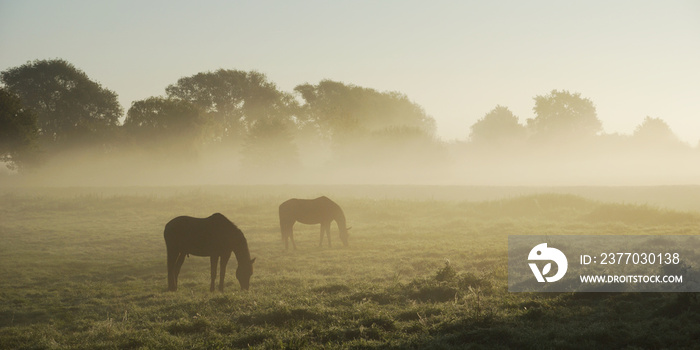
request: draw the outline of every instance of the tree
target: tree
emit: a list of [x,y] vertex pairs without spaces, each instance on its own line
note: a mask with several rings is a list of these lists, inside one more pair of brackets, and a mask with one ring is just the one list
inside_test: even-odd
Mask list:
[[1,72],[0,78],[8,90],[20,97],[23,105],[31,109],[37,116],[40,140],[52,148],[58,145],[74,144],[86,141],[103,141],[106,133],[115,129],[123,111],[117,100],[117,95],[93,81],[83,72],[64,60],[56,59],[54,60],[38,60]]
[[202,121],[200,109],[196,106],[186,101],[169,99],[158,97],[151,97],[144,100],[133,102],[124,122],[123,127],[127,135],[138,144],[142,146],[164,150],[169,150],[186,155],[192,155],[197,148],[200,138]]
[[525,127],[519,123],[518,118],[506,107],[499,105],[471,126],[470,140],[476,144],[490,146],[500,146],[516,142],[525,136]]
[[175,84],[170,85],[165,89],[168,97],[189,102],[199,106],[205,114],[206,124],[206,135],[207,141],[214,143],[226,142],[235,144],[243,141],[256,122],[264,119],[275,118],[291,120],[297,108],[296,102],[290,94],[280,91],[274,83],[268,81],[265,75],[256,71],[247,72],[236,70],[227,70],[221,69],[214,72],[199,73],[189,77],[183,77]]
[[580,93],[570,93],[564,90],[561,91],[553,90],[549,95],[534,97],[535,105],[533,109],[536,116],[534,119],[528,119],[527,125],[532,131],[536,137],[547,138],[559,138],[568,140],[585,138],[598,134],[602,129],[602,122],[597,118],[596,109],[592,101],[586,98],[581,97]]
[[323,79],[318,85],[304,84],[297,86],[294,90],[301,95],[305,102],[302,107],[303,113],[302,122],[317,124],[322,132],[327,134],[332,138],[336,138],[340,135],[372,132],[394,127],[405,127],[418,128],[429,134],[434,134],[436,128],[434,119],[426,114],[422,107],[410,101],[407,96],[396,92],[379,92],[373,89],[359,87]]
[[647,116],[644,120],[635,130],[632,137],[638,142],[649,145],[664,146],[675,146],[680,145],[681,142],[666,122],[659,118],[652,118]]
[[[434,154],[433,149],[441,149],[439,143],[435,141],[435,120],[426,114],[423,108],[409,100],[407,96],[396,92],[379,92],[375,90],[328,80],[323,80],[316,85],[308,84],[299,85],[294,89],[304,100],[297,122],[302,130],[310,130],[316,133],[316,143],[330,149],[336,163],[346,167],[371,163],[392,164],[404,161],[418,163],[424,154]],[[414,145],[427,145],[425,149],[418,151]]]
[[3,88],[0,88],[0,161],[5,162],[10,169],[18,169],[25,165],[34,145],[38,132],[37,120],[35,115],[29,110],[22,105],[19,98]]

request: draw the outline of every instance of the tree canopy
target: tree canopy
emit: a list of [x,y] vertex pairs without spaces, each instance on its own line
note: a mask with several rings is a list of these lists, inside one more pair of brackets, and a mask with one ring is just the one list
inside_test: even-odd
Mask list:
[[296,102],[290,94],[280,91],[274,83],[270,82],[264,74],[254,71],[248,72],[236,70],[220,69],[214,72],[205,72],[186,77],[180,78],[176,84],[169,85],[166,89],[167,97],[186,101],[200,107],[205,114],[206,124],[205,136],[209,142],[224,142],[241,143],[254,124],[261,120],[270,119],[291,119],[296,109]]
[[677,145],[681,142],[666,122],[659,118],[654,118],[647,116],[639,126],[637,126],[632,137],[640,142],[650,145]]
[[565,90],[560,91],[556,90],[552,90],[550,94],[542,96],[536,96],[533,110],[536,116],[534,119],[528,119],[527,125],[537,137],[546,138],[555,138],[570,139],[583,138],[597,135],[602,129],[602,122],[597,118],[596,109],[592,101],[586,98],[581,97],[580,93],[570,93]]
[[409,127],[419,129],[430,135],[434,135],[436,129],[435,120],[426,114],[422,107],[410,101],[407,96],[396,92],[379,92],[373,89],[349,85],[329,80],[324,80],[316,85],[306,84],[298,85],[294,90],[301,95],[305,102],[302,107],[305,120],[319,125],[322,133],[328,133],[333,137],[343,133],[363,132],[371,132],[394,127]]
[[38,60],[1,72],[0,78],[8,90],[20,97],[23,105],[31,109],[36,114],[40,139],[45,143],[55,145],[88,140],[101,140],[105,133],[117,126],[123,111],[117,100],[117,94],[103,87],[98,83],[93,81],[83,72],[64,60],[56,59],[52,60]]
[[202,118],[199,107],[185,101],[169,99],[158,97],[153,97],[134,102],[128,112],[123,126],[130,137],[138,144],[150,146],[160,146],[171,147],[176,144],[178,150],[190,154],[197,148],[201,133]]
[[508,144],[523,139],[525,135],[525,127],[521,124],[516,116],[506,107],[498,105],[481,119],[471,126],[470,140],[476,143],[494,146]]
[[0,87],[0,160],[8,164],[10,168],[20,168],[25,163],[38,134],[38,130],[36,116],[29,110],[23,106],[19,98],[5,89]]

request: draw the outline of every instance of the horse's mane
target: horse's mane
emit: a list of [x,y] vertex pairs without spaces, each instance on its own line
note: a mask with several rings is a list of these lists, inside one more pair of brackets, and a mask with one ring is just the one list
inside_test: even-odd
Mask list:
[[219,220],[226,223],[226,225],[230,225],[231,233],[234,239],[234,244],[233,251],[239,263],[239,264],[247,262],[249,263],[250,259],[250,254],[248,246],[247,241],[242,231],[231,221],[222,214],[220,213],[215,213],[209,217]]
[[236,244],[234,244],[233,251],[235,255],[238,262],[239,266],[244,265],[250,265],[250,253],[247,242],[247,241],[241,232],[240,236],[236,236]]
[[233,253],[236,254],[236,257],[247,257],[250,261],[250,253],[248,250],[248,242],[242,232],[234,222],[230,220],[223,214],[219,213],[215,213],[208,217],[214,219],[220,222],[225,223],[231,230],[231,234],[233,237],[235,243],[233,249]]
[[235,235],[242,235],[242,233],[240,229],[231,221],[222,214],[220,213],[214,213],[208,218],[213,219],[214,219],[225,223],[233,228],[233,231]]

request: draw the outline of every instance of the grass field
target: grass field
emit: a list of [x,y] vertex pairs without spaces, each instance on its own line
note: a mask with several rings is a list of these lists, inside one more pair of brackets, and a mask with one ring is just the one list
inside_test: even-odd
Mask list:
[[[677,200],[676,212],[652,205],[634,204],[637,198],[619,195],[615,202],[601,202],[570,194],[529,194],[504,198],[497,188],[491,200],[478,189],[433,189],[441,195],[431,195],[431,188],[363,188],[353,193],[353,188],[271,187],[234,187],[195,189],[37,189],[5,190],[0,196],[0,347],[11,349],[249,348],[486,348],[490,349],[697,348],[700,343],[700,304],[694,295],[667,293],[513,293],[507,292],[507,236],[514,234],[700,234],[700,216],[691,195]],[[209,259],[190,256],[183,267],[178,292],[167,292],[166,261],[163,225],[176,215],[206,216],[219,211],[237,224],[247,236],[252,256],[257,258],[249,292],[241,291],[234,276],[235,258],[230,262],[224,292],[209,293]],[[294,226],[298,251],[283,251],[277,219],[277,206],[290,196],[309,197],[325,194],[343,206],[351,228],[350,247],[341,247],[336,226],[332,226],[333,247],[318,247],[319,226]],[[692,193],[697,187],[687,191],[656,189],[668,203],[675,193]],[[616,190],[590,189],[591,199]],[[584,196],[587,189],[571,191]]]

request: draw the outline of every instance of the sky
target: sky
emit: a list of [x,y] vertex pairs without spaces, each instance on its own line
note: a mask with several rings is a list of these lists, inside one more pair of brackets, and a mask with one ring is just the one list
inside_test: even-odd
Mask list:
[[506,106],[524,123],[533,116],[534,97],[556,89],[577,92],[594,102],[606,133],[632,133],[646,116],[663,119],[681,139],[695,146],[700,140],[700,1],[283,1],[0,1],[0,71],[34,60],[59,58],[67,60],[108,89],[116,92],[126,112],[133,101],[165,94],[165,87],[182,77],[219,69],[256,70],[265,74],[284,91],[292,92],[296,85],[329,79],[379,90],[403,92],[437,121],[438,135],[446,141],[467,139],[470,126],[498,105]]

